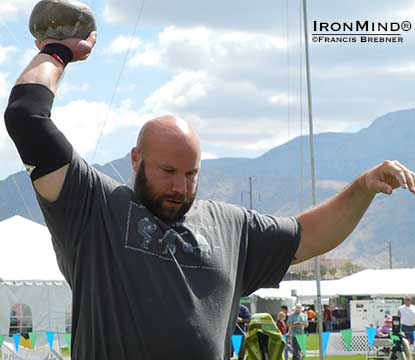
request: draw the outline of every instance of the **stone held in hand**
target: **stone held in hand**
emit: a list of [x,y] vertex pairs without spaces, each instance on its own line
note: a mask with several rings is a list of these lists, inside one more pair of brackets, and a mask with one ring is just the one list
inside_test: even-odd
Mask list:
[[96,22],[93,14],[90,8],[86,5],[78,1],[72,0],[40,0],[35,6],[32,11],[29,22],[29,27],[30,31],[35,38],[41,41],[48,38],[63,40],[69,38],[75,38],[86,39],[91,31],[96,31]]

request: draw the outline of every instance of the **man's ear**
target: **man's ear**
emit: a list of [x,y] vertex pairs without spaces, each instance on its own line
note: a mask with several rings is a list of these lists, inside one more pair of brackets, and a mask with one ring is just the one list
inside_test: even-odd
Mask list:
[[130,154],[131,156],[131,165],[133,170],[137,173],[141,162],[141,154],[140,150],[136,147],[133,147],[131,150]]

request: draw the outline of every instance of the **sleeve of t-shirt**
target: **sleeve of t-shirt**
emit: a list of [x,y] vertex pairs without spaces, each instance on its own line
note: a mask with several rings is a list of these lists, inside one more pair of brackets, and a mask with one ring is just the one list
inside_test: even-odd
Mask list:
[[57,257],[64,256],[67,264],[73,259],[83,231],[92,221],[91,216],[92,210],[94,206],[100,206],[97,202],[98,196],[96,196],[97,192],[102,191],[102,188],[97,171],[92,168],[78,155],[76,151],[73,151],[72,159],[66,175],[62,189],[57,200],[53,202],[50,202],[37,193],[36,195],[49,230],[51,232],[53,244]]
[[245,297],[260,288],[277,287],[288,269],[294,257],[300,241],[300,226],[296,218],[290,217],[280,218],[266,215],[262,215],[254,211],[250,211],[248,219],[248,246],[247,257],[244,276],[244,288],[243,293]]

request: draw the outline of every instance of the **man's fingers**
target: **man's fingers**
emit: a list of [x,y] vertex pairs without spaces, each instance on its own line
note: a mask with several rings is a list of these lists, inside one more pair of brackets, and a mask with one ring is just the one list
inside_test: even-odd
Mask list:
[[380,180],[375,180],[372,185],[373,190],[377,193],[381,192],[382,193],[389,195],[391,194],[393,190],[392,186],[388,185],[387,183]]
[[403,165],[397,161],[393,161],[391,166],[393,167],[392,174],[399,183],[399,184],[402,188],[407,189],[413,193],[415,193],[415,174]]
[[403,165],[398,162],[397,161],[397,165],[401,167],[404,173],[409,190],[413,193],[415,193],[415,173],[410,170]]
[[407,189],[407,181],[404,170],[400,168],[399,168],[395,170],[394,175],[396,179],[399,183],[402,188]]
[[95,46],[97,39],[97,33],[96,31],[92,31],[89,35],[85,40],[87,42],[88,42],[91,48],[91,49]]

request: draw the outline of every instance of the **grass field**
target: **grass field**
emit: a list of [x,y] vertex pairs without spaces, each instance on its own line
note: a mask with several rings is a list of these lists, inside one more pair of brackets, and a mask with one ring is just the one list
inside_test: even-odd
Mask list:
[[[325,356],[324,359],[327,360],[365,360],[367,356],[363,355],[349,355],[347,356]],[[306,357],[306,359],[311,360],[319,360],[319,357]]]

